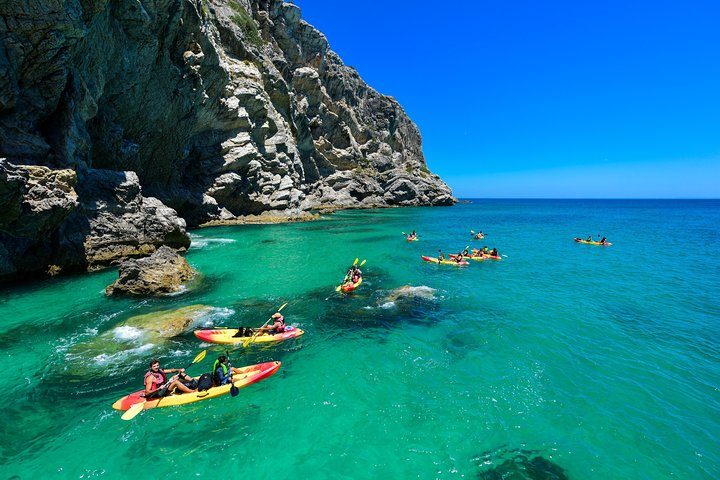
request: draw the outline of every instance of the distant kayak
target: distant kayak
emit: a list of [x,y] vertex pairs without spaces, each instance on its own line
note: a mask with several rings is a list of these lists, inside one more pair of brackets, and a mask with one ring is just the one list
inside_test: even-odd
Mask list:
[[421,257],[424,261],[439,264],[459,266],[463,266],[468,265],[470,263],[464,260],[460,262],[457,262],[453,260],[443,260],[441,261],[436,257],[421,256]]
[[[486,259],[499,261],[502,260],[502,257],[498,256],[497,257],[485,254],[480,254],[478,255],[470,255],[464,256],[464,258],[473,260],[477,261],[481,261],[486,260]],[[458,255],[451,254],[449,257],[454,258]]]
[[599,246],[611,246],[612,244],[613,243],[607,242],[603,243],[594,241],[589,241],[581,239],[576,237],[574,240],[575,242],[585,244]]
[[[241,344],[250,340],[253,337],[235,337],[239,329],[226,328],[221,329],[216,329],[196,330],[194,333],[197,338],[206,342],[220,344]],[[304,334],[303,330],[291,326],[287,326],[285,332],[269,335],[268,334],[256,336],[253,343],[267,343],[278,342],[298,337]]]
[[[177,394],[172,394],[168,396],[157,399],[145,400],[143,389],[123,397],[116,401],[112,406],[114,409],[123,411],[127,410],[136,403],[145,402],[144,410],[160,407],[166,407],[182,405],[196,402],[224,395],[230,392],[232,384],[228,383],[227,385],[213,387],[206,391]],[[280,361],[262,363],[241,368],[241,373],[233,375],[233,382],[236,387],[242,388],[267,378],[275,373],[282,366]]]
[[341,290],[345,293],[347,293],[353,291],[359,287],[362,283],[362,276],[357,282],[353,284],[351,283],[346,283],[341,286]]
[[406,238],[406,241],[410,242],[414,241],[418,241],[420,239],[417,237],[413,237],[415,238]]

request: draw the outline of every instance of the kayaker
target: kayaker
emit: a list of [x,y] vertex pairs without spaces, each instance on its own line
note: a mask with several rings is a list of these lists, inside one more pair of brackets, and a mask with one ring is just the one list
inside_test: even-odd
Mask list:
[[589,235],[585,241],[588,242],[590,242],[594,241],[592,239],[592,235]]
[[483,246],[481,251],[480,253],[484,255],[487,255],[489,251],[487,246]]
[[473,248],[472,251],[473,256],[479,255],[482,252],[476,248]]
[[498,253],[497,248],[493,248],[491,252],[490,250],[489,256],[496,258],[498,257]]
[[441,262],[445,260],[444,254],[440,251],[439,250],[438,261]]
[[463,254],[462,252],[455,256],[454,260],[458,263],[462,263],[463,261]]
[[414,230],[408,235],[407,240],[411,241],[415,239],[417,236],[416,232]]
[[475,235],[475,239],[483,239],[484,237],[484,233],[481,231]]
[[[145,389],[145,398],[147,399],[163,397],[173,392],[173,390],[177,389],[184,393],[190,393],[196,390],[183,383],[183,381],[190,383],[195,379],[185,374],[185,368],[177,369],[170,369],[164,370],[160,368],[160,363],[158,359],[153,359],[150,364],[150,369],[145,375],[144,379]],[[178,375],[174,377],[169,381],[167,379],[167,373],[177,373]]]
[[607,241],[606,237],[602,237],[602,238],[599,243],[602,244],[606,244],[607,242]]
[[358,268],[360,267],[355,266],[354,269],[352,277],[352,282],[353,284],[357,283],[362,276],[362,271]]
[[273,323],[274,324],[265,326],[260,329],[260,335],[264,334],[268,334],[273,335],[279,333],[285,332],[285,325],[284,318],[281,313],[277,312],[272,315]]
[[225,355],[219,355],[213,366],[213,372],[212,377],[213,385],[216,386],[224,385],[230,383],[233,375],[242,373],[241,369],[233,368]]
[[460,253],[460,255],[465,256],[469,256],[469,251],[467,247]]

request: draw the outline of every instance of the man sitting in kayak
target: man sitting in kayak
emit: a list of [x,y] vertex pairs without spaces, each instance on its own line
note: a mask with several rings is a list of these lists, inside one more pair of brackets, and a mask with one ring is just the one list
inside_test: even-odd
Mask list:
[[444,254],[440,251],[439,250],[438,261],[441,262],[445,260]]
[[484,234],[481,230],[480,232],[476,234],[474,238],[477,239],[482,239],[484,238]]
[[599,243],[604,245],[605,243],[606,245],[607,241],[606,237],[602,237],[602,238]]
[[592,239],[592,235],[589,235],[585,241],[588,242],[590,242],[594,241]]
[[407,240],[411,241],[415,239],[417,236],[417,235],[414,229],[409,235],[408,234]]
[[212,376],[213,386],[218,386],[230,383],[234,374],[242,373],[241,369],[232,367],[225,355],[219,355],[217,360],[214,363]]
[[273,324],[262,327],[259,332],[259,335],[268,334],[272,335],[285,332],[285,326],[284,317],[278,312],[272,315]]
[[498,253],[497,248],[493,248],[487,255],[489,255],[491,257],[498,258]]
[[454,260],[458,263],[462,263],[464,259],[463,258],[463,252],[460,253],[454,257]]
[[[150,364],[150,370],[146,373],[144,378],[145,390],[145,399],[160,398],[168,395],[177,389],[184,393],[190,393],[196,390],[186,385],[182,380],[190,384],[194,379],[185,374],[184,368],[178,369],[169,369],[165,370],[161,369],[159,360],[153,359]],[[178,373],[178,375],[167,381],[167,373]]]

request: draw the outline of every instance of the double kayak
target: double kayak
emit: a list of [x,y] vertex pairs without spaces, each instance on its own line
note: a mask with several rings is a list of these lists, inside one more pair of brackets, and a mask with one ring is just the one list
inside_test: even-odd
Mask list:
[[464,260],[459,262],[452,260],[444,260],[440,261],[437,257],[421,256],[422,260],[433,263],[440,264],[448,265],[461,266],[469,265],[469,262]]
[[[251,340],[252,336],[244,336],[234,337],[238,333],[238,329],[226,328],[221,329],[216,329],[196,330],[194,333],[197,338],[206,342],[220,344],[242,344]],[[258,335],[252,343],[267,343],[278,342],[298,337],[304,334],[303,330],[291,326],[287,326],[284,332],[270,335],[271,334]]]
[[[472,255],[464,256],[465,259],[469,259],[477,261],[491,260],[495,260],[498,261],[502,260],[502,257],[498,256],[497,257],[485,254],[474,255],[470,254]],[[449,255],[454,258],[457,256],[453,254]]]
[[356,283],[345,283],[341,285],[341,288],[342,292],[347,293],[353,291],[359,287],[362,283],[362,278],[361,276]]
[[[228,384],[211,388],[206,391],[176,394],[175,393],[158,399],[145,400],[144,394],[144,390],[137,391],[121,398],[112,405],[114,409],[123,411],[127,410],[136,403],[145,402],[143,409],[147,410],[158,407],[166,407],[182,405],[196,402],[224,395],[229,393],[231,388],[232,384]],[[272,361],[244,367],[241,368],[241,373],[233,375],[233,384],[238,388],[242,388],[267,378],[277,372],[281,365],[280,361]]]
[[574,238],[574,242],[585,244],[599,246],[610,246],[613,244],[609,242],[607,242],[603,243],[594,241],[589,241],[578,238]]

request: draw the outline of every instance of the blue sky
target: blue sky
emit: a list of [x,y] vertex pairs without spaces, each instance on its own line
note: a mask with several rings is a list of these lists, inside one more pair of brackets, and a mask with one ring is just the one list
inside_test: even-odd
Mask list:
[[460,197],[720,198],[720,2],[561,2],[484,1],[458,2],[297,0],[305,19],[326,34],[332,48],[374,88],[397,99],[420,128],[429,168],[443,177]]

